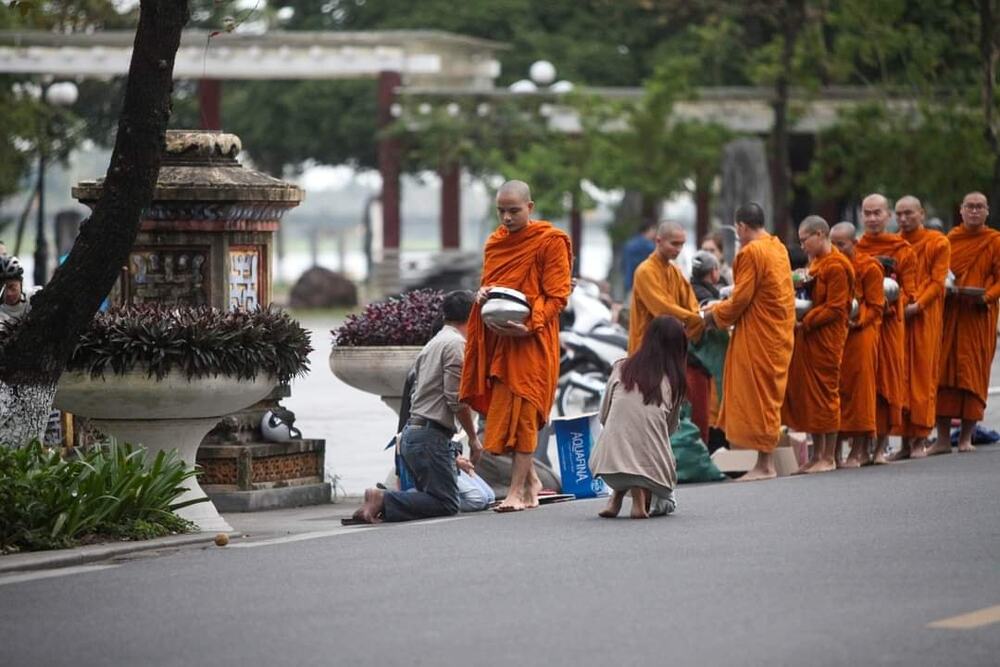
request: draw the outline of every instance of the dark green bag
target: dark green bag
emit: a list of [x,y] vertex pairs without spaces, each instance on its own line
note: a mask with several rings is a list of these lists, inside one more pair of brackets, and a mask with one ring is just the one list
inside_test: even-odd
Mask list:
[[711,459],[707,448],[701,438],[699,429],[690,419],[690,406],[686,403],[681,412],[681,416],[676,431],[670,435],[671,446],[675,457],[677,472],[677,479],[679,483],[692,483],[718,481],[726,479],[726,475],[720,471]]

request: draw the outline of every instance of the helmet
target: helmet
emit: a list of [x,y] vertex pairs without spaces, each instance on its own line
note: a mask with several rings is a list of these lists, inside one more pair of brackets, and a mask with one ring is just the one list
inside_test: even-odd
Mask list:
[[23,280],[23,268],[19,260],[14,256],[4,255],[0,257],[0,280],[5,281],[13,279],[18,280]]
[[295,417],[288,410],[279,410],[277,413],[269,410],[263,415],[260,426],[261,433],[265,441],[274,442],[286,442],[293,440],[301,439],[301,432],[292,426]]

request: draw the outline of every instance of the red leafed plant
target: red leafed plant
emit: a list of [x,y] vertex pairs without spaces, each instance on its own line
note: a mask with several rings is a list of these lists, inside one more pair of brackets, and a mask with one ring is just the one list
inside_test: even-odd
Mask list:
[[367,305],[361,313],[349,316],[341,327],[332,331],[335,346],[343,347],[370,346],[418,346],[426,344],[441,326],[441,308],[445,294],[437,290],[424,289],[408,292],[401,295]]

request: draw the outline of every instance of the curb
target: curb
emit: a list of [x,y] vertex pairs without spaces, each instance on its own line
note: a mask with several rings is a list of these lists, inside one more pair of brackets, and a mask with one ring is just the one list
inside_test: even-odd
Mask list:
[[69,549],[20,553],[0,556],[0,574],[75,566],[127,555],[139,552],[199,544],[209,545],[213,543],[215,533],[193,533],[133,542],[117,542],[91,545]]

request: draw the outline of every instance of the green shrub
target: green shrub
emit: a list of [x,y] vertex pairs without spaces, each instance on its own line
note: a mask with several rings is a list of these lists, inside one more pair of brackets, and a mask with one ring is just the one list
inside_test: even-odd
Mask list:
[[0,552],[62,548],[76,545],[83,539],[99,539],[103,537],[142,539],[191,530],[194,526],[171,511],[206,499],[176,503],[176,499],[185,491],[184,481],[195,475],[195,471],[186,469],[174,452],[161,452],[151,461],[146,461],[145,450],[127,445],[113,444],[64,459],[58,450],[48,450],[36,441],[24,448],[0,448]]

